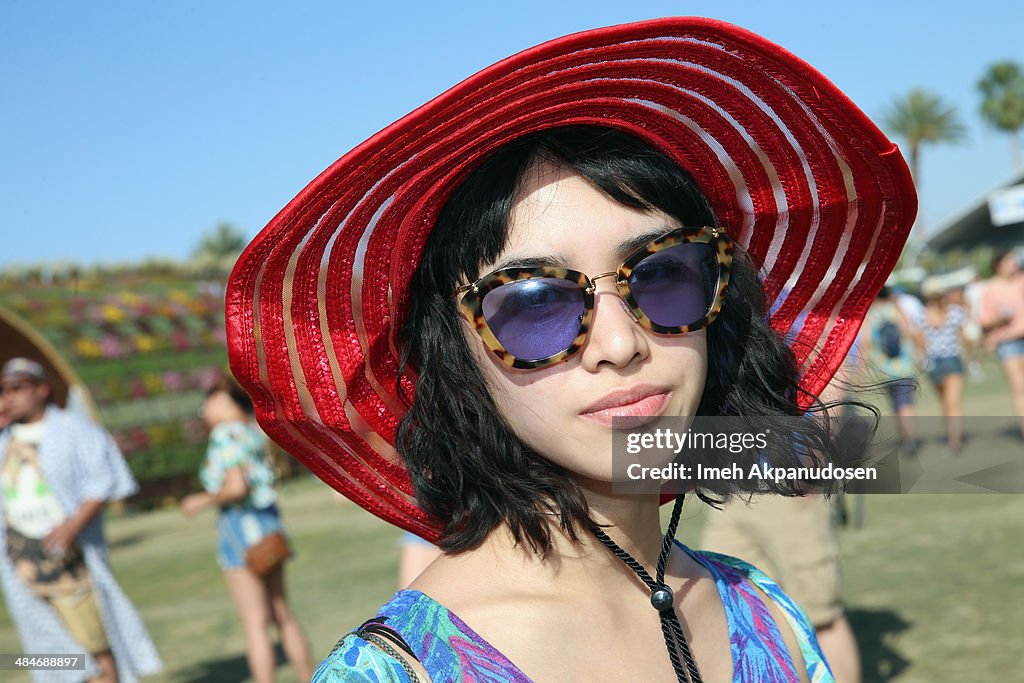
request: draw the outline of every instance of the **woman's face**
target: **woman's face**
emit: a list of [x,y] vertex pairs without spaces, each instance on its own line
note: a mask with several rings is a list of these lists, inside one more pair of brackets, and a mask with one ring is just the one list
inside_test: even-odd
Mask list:
[[[582,478],[605,482],[612,480],[612,415],[694,416],[704,388],[707,367],[705,330],[674,336],[656,335],[634,321],[616,292],[612,277],[598,280],[590,336],[582,350],[564,362],[529,371],[506,367],[482,344],[478,335],[466,324],[463,329],[500,411],[519,438],[539,453]],[[615,270],[627,255],[621,246],[636,235],[663,233],[680,226],[678,221],[660,212],[649,213],[625,207],[601,192],[574,171],[544,163],[529,168],[522,191],[516,196],[511,213],[508,244],[494,262],[481,268],[483,274],[510,260],[555,259],[567,267],[593,276]]]
[[202,418],[208,427],[212,427],[222,423],[241,420],[242,411],[226,391],[217,390],[208,395],[200,411]]

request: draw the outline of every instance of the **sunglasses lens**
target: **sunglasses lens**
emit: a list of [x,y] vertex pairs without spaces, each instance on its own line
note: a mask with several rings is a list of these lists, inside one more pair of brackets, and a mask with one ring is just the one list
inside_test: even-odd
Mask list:
[[629,287],[638,306],[651,321],[663,327],[677,327],[691,325],[703,319],[707,313],[714,299],[718,278],[718,263],[714,249],[708,244],[695,242],[682,244],[662,250],[645,258],[634,266],[629,278]]
[[495,337],[509,353],[519,359],[532,361],[544,359],[569,348],[579,332],[581,317],[584,312],[583,292],[577,284],[558,278],[532,278],[506,283],[486,293],[482,301],[483,314],[488,326]]

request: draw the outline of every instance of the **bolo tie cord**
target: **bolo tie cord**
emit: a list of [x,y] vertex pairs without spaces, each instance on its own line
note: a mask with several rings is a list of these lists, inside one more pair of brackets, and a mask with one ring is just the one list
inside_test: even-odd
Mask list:
[[650,575],[639,562],[619,546],[599,528],[593,528],[592,532],[610,551],[636,573],[651,591],[651,604],[659,613],[662,630],[669,656],[679,683],[703,683],[694,661],[687,641],[675,611],[673,591],[663,582],[667,562],[677,529],[685,496],[681,492],[676,499],[669,524],[665,534],[656,569],[656,579],[652,579]]

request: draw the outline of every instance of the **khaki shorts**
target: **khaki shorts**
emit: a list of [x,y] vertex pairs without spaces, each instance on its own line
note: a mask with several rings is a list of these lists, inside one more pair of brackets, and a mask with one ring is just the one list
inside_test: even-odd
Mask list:
[[103,625],[94,591],[90,589],[69,595],[47,597],[47,600],[54,608],[70,633],[83,649],[93,655],[102,653],[110,649]]
[[837,530],[830,503],[817,495],[794,498],[772,495],[754,496],[748,508],[744,500],[732,498],[725,503],[723,510],[707,509],[702,544],[704,549],[736,557],[752,564],[778,583],[787,594],[804,610],[815,627],[826,626],[842,616],[843,611],[840,595],[840,573]]

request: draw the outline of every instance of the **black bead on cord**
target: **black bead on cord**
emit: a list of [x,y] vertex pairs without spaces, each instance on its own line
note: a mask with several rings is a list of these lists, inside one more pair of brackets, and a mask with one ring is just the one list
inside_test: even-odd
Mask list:
[[[667,650],[679,683],[703,683],[701,679],[680,623],[675,613],[673,593],[664,582],[665,568],[675,536],[685,496],[681,492],[676,499],[669,524],[665,534],[656,570],[656,578],[652,579],[649,574],[639,562],[619,546],[599,528],[593,528],[592,532],[614,555],[625,562],[651,590],[651,604],[658,610]],[[683,667],[685,661],[685,672]]]

